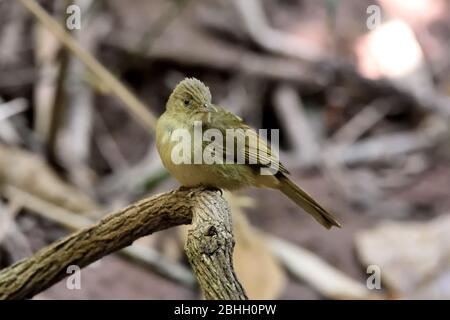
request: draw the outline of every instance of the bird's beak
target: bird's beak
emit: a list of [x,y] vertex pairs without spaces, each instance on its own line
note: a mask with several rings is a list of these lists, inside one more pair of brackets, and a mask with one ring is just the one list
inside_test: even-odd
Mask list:
[[198,109],[202,112],[210,112],[211,110],[210,106],[208,105],[210,104],[204,103],[206,104],[202,104],[204,105]]

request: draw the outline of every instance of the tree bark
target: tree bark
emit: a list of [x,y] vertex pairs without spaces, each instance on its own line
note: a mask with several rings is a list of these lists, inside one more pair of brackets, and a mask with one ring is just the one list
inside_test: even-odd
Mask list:
[[[171,227],[194,221],[194,228],[192,232],[201,240],[202,246],[196,247],[196,241],[186,245],[195,272],[206,298],[213,299],[236,299],[245,296],[232,268],[232,258],[233,240],[231,231],[231,221],[228,205],[218,192],[199,188],[188,189],[182,188],[142,200],[107,216],[91,227],[85,228],[62,239],[41,250],[31,257],[20,261],[0,271],[0,299],[20,299],[29,298],[47,288],[67,276],[67,268],[71,265],[75,265],[81,268],[99,259],[104,256],[127,246],[140,237]],[[220,232],[216,236],[212,235],[213,231],[207,234],[202,233],[204,226],[197,224],[205,219]],[[192,255],[196,249],[201,251]],[[238,293],[230,292],[237,289]]]
[[234,245],[234,240],[232,232],[232,227],[231,214],[228,206],[225,200],[221,197],[211,197],[207,196],[202,204],[193,209],[193,213],[192,228],[188,229],[188,234],[185,249],[187,255],[202,289],[205,299],[246,300],[247,298],[243,288],[237,279],[233,266],[232,257]]

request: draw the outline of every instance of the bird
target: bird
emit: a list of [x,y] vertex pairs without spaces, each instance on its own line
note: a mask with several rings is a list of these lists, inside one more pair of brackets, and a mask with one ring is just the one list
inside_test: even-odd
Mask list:
[[[327,229],[333,226],[341,227],[335,216],[322,206],[289,178],[289,172],[279,160],[266,141],[240,118],[224,108],[213,103],[210,90],[204,83],[195,78],[186,78],[177,84],[167,100],[165,112],[158,119],[156,129],[156,146],[161,159],[164,166],[175,179],[184,187],[196,187],[200,186],[231,191],[251,187],[255,187],[276,189],[280,191]],[[189,161],[180,162],[175,156],[180,155],[180,138],[174,138],[175,133],[184,132],[190,136],[186,157]],[[211,130],[222,135],[226,139],[212,139],[205,141],[192,141],[196,128],[204,132]],[[219,157],[222,161],[218,161],[211,163],[204,161],[196,162],[191,160],[198,155],[204,155],[208,147],[213,156]],[[237,138],[245,138],[241,144],[228,145],[226,137],[229,130],[235,130]],[[262,174],[262,169],[274,169],[272,174]],[[240,155],[244,161],[237,161],[236,154]]]

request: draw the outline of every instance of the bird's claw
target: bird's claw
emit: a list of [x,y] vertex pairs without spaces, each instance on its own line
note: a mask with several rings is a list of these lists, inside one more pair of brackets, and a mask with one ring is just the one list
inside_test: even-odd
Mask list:
[[212,191],[216,192],[219,191],[221,196],[223,196],[223,190],[219,188],[211,186],[207,186],[209,187],[205,187],[205,190]]
[[[223,190],[219,188],[211,186],[203,186],[203,190],[207,191],[211,191],[215,192],[219,191],[221,196],[223,196]],[[192,187],[182,186],[181,186],[177,189],[180,191],[187,191],[193,188]]]

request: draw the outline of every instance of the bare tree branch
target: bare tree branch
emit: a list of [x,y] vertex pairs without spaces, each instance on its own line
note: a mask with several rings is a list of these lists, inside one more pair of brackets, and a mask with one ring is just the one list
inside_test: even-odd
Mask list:
[[[68,265],[83,267],[109,254],[127,246],[140,237],[165,229],[194,221],[194,227],[192,231],[196,238],[187,242],[186,249],[206,297],[212,299],[228,299],[247,298],[233,271],[231,261],[233,245],[232,234],[225,231],[231,230],[231,219],[227,203],[223,200],[218,192],[199,188],[188,189],[182,188],[142,200],[107,216],[94,225],[72,234],[39,251],[33,256],[0,271],[0,299],[19,299],[28,298],[44,290],[65,277]],[[205,221],[211,225],[208,233],[203,232],[204,225],[197,222]],[[212,230],[212,225],[217,231],[216,235]]]

